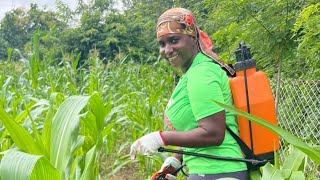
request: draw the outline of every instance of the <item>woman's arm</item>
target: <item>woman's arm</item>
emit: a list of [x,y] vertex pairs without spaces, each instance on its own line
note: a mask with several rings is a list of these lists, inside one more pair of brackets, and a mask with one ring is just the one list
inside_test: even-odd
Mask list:
[[151,155],[157,153],[159,147],[166,145],[170,145],[184,147],[193,147],[191,148],[214,146],[219,146],[223,142],[225,133],[226,126],[225,119],[226,119],[224,110],[219,112],[202,119],[198,121],[198,128],[186,132],[170,131],[162,132],[158,131],[147,134],[137,140],[131,145],[130,152],[131,158],[135,159],[137,153],[144,155]]
[[170,131],[162,132],[162,136],[167,146],[168,145],[195,148],[200,147],[217,146],[221,145],[224,139],[225,132],[226,126],[226,120],[225,111],[221,111],[219,112],[204,118],[198,121],[198,128],[196,128],[192,130],[184,132],[174,131]]

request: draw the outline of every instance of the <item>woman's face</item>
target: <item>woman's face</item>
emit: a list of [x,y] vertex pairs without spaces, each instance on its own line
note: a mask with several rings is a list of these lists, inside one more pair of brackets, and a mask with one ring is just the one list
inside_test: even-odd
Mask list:
[[196,43],[196,39],[192,36],[178,33],[174,33],[172,34],[167,34],[162,36],[158,38],[158,42],[160,46],[160,52],[161,56],[167,60],[174,68],[177,68],[181,69],[184,74],[188,69],[192,63],[193,60],[198,52],[197,44]]

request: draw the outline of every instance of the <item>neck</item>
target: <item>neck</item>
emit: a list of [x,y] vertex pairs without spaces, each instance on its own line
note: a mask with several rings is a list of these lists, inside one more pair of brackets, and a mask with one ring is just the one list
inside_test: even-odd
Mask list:
[[192,56],[190,61],[188,61],[187,65],[186,63],[184,67],[181,67],[181,70],[184,75],[188,70],[193,62],[196,56],[199,52],[197,49],[195,52],[194,50],[193,56]]

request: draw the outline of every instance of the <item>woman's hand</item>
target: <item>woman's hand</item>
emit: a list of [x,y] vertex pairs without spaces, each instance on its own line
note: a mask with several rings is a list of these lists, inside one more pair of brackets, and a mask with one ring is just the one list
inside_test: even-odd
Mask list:
[[152,175],[151,180],[155,180],[160,176],[164,176],[166,179],[171,180],[176,180],[177,178],[176,176],[171,174],[172,173],[178,168],[181,166],[181,162],[176,158],[171,156],[172,157],[168,157],[164,162],[159,171]]
[[163,138],[161,136],[161,131],[156,131],[158,132],[154,132],[144,135],[146,136],[143,136],[137,140],[131,145],[130,152],[131,159],[135,159],[136,155],[136,154],[147,155],[152,155],[157,153],[159,148],[164,145],[165,145]]

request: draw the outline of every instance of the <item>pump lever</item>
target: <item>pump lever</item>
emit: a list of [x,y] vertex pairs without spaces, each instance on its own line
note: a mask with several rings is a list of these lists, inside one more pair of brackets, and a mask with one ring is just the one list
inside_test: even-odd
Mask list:
[[242,61],[245,61],[251,59],[251,55],[250,48],[249,46],[248,48],[244,41],[243,41],[239,43],[239,48],[241,52]]

